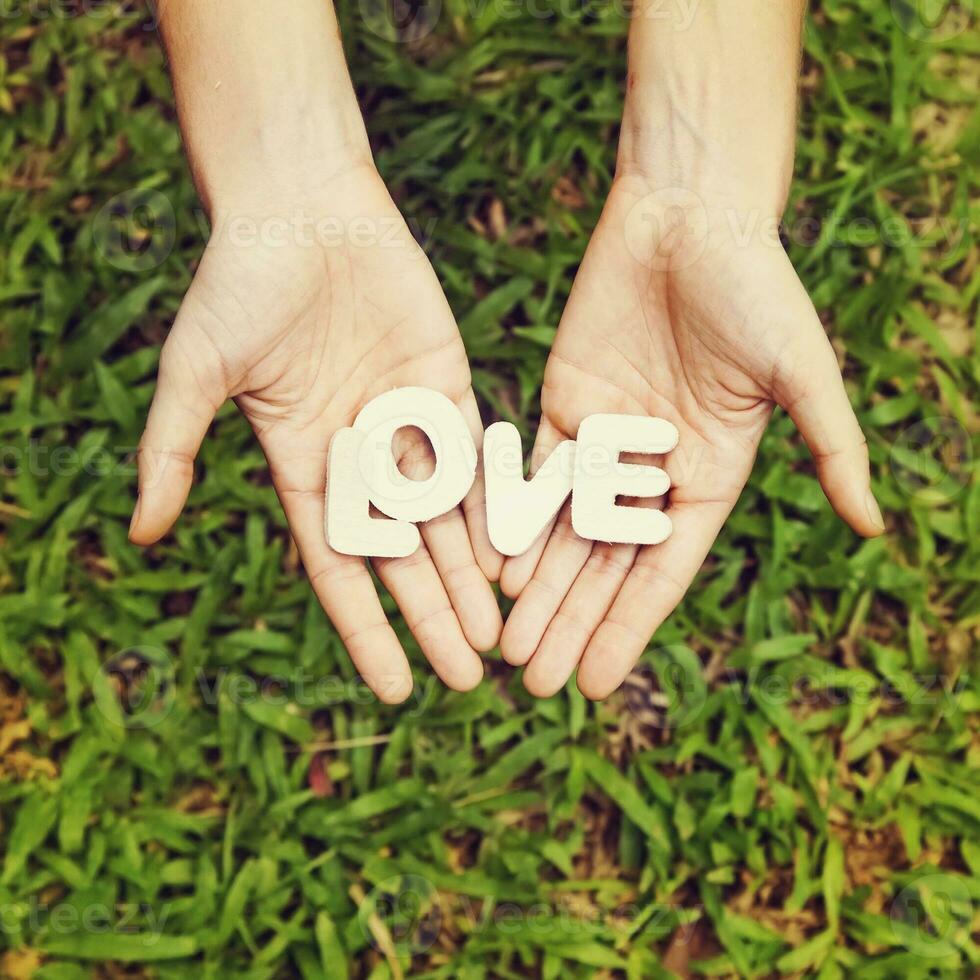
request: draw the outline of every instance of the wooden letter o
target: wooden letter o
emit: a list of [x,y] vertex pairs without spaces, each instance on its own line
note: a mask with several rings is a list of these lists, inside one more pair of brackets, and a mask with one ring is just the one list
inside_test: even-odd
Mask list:
[[[361,470],[372,503],[384,514],[397,520],[419,523],[441,516],[456,507],[468,493],[475,479],[477,460],[476,446],[461,411],[447,396],[434,390],[420,387],[405,387],[383,393],[364,406],[352,426],[364,436],[359,456]],[[427,480],[411,480],[399,471],[392,453],[392,438],[399,428],[414,426],[422,430],[431,442],[435,456],[435,471]]]

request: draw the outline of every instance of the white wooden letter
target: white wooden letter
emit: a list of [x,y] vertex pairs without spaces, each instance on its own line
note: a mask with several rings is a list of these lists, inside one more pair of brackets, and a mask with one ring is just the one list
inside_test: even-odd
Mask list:
[[506,556],[520,555],[529,549],[538,536],[555,516],[572,489],[576,443],[568,439],[559,444],[530,480],[526,482],[523,475],[523,454],[520,434],[516,426],[508,422],[496,422],[486,431],[483,450],[488,530],[491,542],[496,550]]
[[619,455],[624,452],[658,454],[669,452],[677,445],[679,434],[675,426],[664,419],[599,413],[583,420],[578,431],[572,506],[572,523],[574,531],[583,538],[614,543],[659,544],[669,537],[672,529],[670,519],[660,510],[616,505],[616,496],[653,497],[666,493],[670,486],[669,476],[661,468],[622,463]]
[[414,524],[402,521],[372,518],[369,514],[369,491],[360,471],[359,455],[364,439],[363,434],[352,428],[342,428],[335,433],[329,445],[326,509],[326,530],[328,543],[334,551],[346,555],[380,557],[406,557],[414,553],[420,544],[420,533]]
[[[368,488],[371,501],[381,512],[394,519],[416,523],[430,520],[450,511],[463,500],[475,480],[477,457],[475,444],[462,413],[448,397],[434,390],[418,387],[407,387],[392,390],[376,397],[362,408],[354,422],[354,428],[365,436],[359,455],[360,472]],[[434,473],[427,480],[411,480],[399,471],[392,452],[392,438],[399,428],[415,426],[424,432],[432,444],[436,460]]]

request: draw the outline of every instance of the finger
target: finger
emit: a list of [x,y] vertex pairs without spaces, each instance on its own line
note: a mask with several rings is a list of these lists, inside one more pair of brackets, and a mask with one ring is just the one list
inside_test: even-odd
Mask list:
[[680,602],[701,566],[731,509],[731,504],[723,501],[676,503],[666,511],[674,524],[672,534],[663,544],[642,548],[633,566],[605,618],[592,636],[579,665],[577,686],[585,696],[596,700],[605,698],[620,686],[639,659],[656,630]]
[[288,461],[276,461],[276,455],[269,458],[273,481],[314,591],[345,646],[360,676],[381,701],[392,704],[403,702],[411,692],[413,684],[410,667],[400,643],[384,612],[364,559],[336,554],[327,544],[324,531],[326,453],[318,450],[292,456]]
[[470,390],[460,405],[477,447],[480,459],[474,484],[464,500],[462,506],[473,553],[478,564],[488,582],[495,582],[499,580],[504,561],[503,557],[493,546],[490,540],[487,524],[485,481],[482,460],[482,447],[484,435],[483,425],[474,393]]
[[[551,533],[557,522],[553,521],[547,525],[529,550],[523,554],[505,559],[500,576],[500,587],[502,592],[511,599],[517,599],[531,579],[548,543]],[[566,437],[545,418],[542,417],[531,456],[530,475],[532,476],[555,449]]]
[[161,350],[156,388],[138,451],[138,495],[128,536],[134,544],[149,545],[158,540],[170,529],[184,507],[193,480],[194,462],[203,439],[217,411],[227,396],[219,364],[205,349],[191,356],[180,340],[180,316],[173,333]]
[[549,697],[561,690],[579,662],[594,632],[602,621],[627,577],[639,550],[635,545],[596,545],[557,613],[548,626],[543,638],[524,672],[523,681],[527,691],[538,697]]
[[791,416],[803,436],[815,460],[818,476],[825,493],[837,514],[858,533],[866,537],[879,536],[884,530],[884,522],[871,488],[867,442],[849,402],[835,354],[808,299],[805,303],[809,309],[809,328],[788,352],[788,367],[774,375],[774,398]]
[[397,603],[408,626],[434,670],[447,686],[458,691],[470,690],[479,684],[483,676],[483,665],[480,658],[467,641],[438,573],[424,543],[408,558],[375,559],[373,565],[379,577]]
[[440,518],[424,523],[420,528],[423,539],[468,642],[477,651],[485,652],[493,649],[498,643],[503,625],[502,617],[494,594],[485,574],[477,562],[462,511],[457,508]]
[[[374,563],[377,569],[385,569],[399,581],[405,581],[405,596],[417,603],[431,576],[435,576],[438,589],[430,589],[431,594],[455,605],[455,632],[461,636],[470,635],[475,644],[491,650],[496,644],[502,624],[495,597],[485,576],[476,563],[463,515],[458,507],[441,517],[425,523],[420,528],[427,546],[406,560],[415,563],[421,576],[419,585],[411,588],[400,571],[401,563]],[[406,429],[396,435],[393,445],[399,469],[411,479],[426,479],[437,465],[431,444],[420,432]],[[449,640],[449,633],[439,629],[436,641]],[[456,682],[465,685],[472,670]],[[473,683],[478,683],[483,671],[481,662],[479,675]],[[430,610],[424,608],[419,615],[430,615]],[[440,582],[436,571],[445,576]],[[459,632],[467,628],[467,635]]]
[[549,624],[556,614],[580,571],[588,559],[594,544],[576,535],[571,524],[571,506],[566,502],[545,546],[544,552],[531,579],[524,587],[506,621],[500,643],[501,654],[508,663],[516,666],[526,664],[537,648]]

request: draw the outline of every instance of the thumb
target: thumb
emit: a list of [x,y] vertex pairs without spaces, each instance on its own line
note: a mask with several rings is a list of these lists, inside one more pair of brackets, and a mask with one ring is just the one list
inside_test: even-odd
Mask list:
[[814,458],[821,486],[836,513],[863,537],[874,537],[883,533],[885,528],[880,509],[870,486],[870,472],[867,442],[849,402],[835,353],[807,296],[806,326],[800,331],[800,319],[795,323],[797,338],[787,352],[789,370],[775,370],[773,397],[788,413],[802,434]]
[[129,537],[134,544],[148,545],[157,541],[169,530],[183,509],[192,483],[194,461],[206,432],[226,395],[220,367],[213,369],[208,364],[214,357],[213,352],[192,357],[181,342],[180,316],[161,351],[156,388],[138,451],[138,496],[130,526]]

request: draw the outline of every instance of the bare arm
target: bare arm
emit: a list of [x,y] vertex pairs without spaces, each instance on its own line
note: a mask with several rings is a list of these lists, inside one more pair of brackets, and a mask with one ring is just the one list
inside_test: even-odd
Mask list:
[[781,214],[792,178],[803,0],[703,0],[695,5],[690,25],[677,29],[652,16],[653,0],[640,0],[629,33],[629,73],[618,164],[620,174],[641,173],[664,185],[678,185],[732,196],[743,207],[756,206]]
[[843,384],[837,358],[814,308],[779,241],[778,228],[792,176],[795,112],[803,5],[801,0],[699,0],[690,24],[680,30],[659,16],[660,4],[640,0],[631,26],[627,91],[616,179],[573,286],[546,369],[538,447],[546,450],[563,438],[573,438],[583,417],[599,410],[665,417],[680,429],[680,444],[662,462],[672,484],[668,496],[657,502],[672,523],[673,535],[659,546],[594,545],[573,535],[566,512],[552,537],[504,565],[500,588],[519,599],[506,624],[500,647],[508,662],[527,665],[524,684],[535,694],[548,695],[559,689],[577,666],[579,688],[590,697],[605,697],[623,681],[665,618],[683,598],[743,490],[774,405],[781,405],[793,419],[814,455],[817,474],[832,507],[857,533],[869,537],[883,533],[884,523],[870,487],[867,447]]
[[251,0],[246,4],[233,0],[169,0],[162,6],[161,27],[171,64],[179,114],[198,189],[209,208],[227,201],[244,206],[258,195],[283,198],[305,193],[316,198],[321,185],[342,168],[371,159],[367,138],[348,73],[333,7],[325,0]]
[[[139,449],[139,495],[129,535],[136,544],[151,545],[168,531],[182,509],[193,481],[194,460],[217,409],[232,397],[255,431],[311,584],[364,679],[386,701],[404,700],[412,688],[412,674],[363,560],[336,553],[324,538],[324,506],[328,447],[335,432],[350,425],[362,406],[383,390],[422,384],[439,389],[465,412],[475,438],[483,433],[462,341],[442,288],[373,165],[329,0],[170,0],[163,7],[162,30],[170,57],[180,118],[197,185],[215,227],[161,354],[156,390]],[[499,575],[500,558],[490,549],[482,499],[476,487],[461,507],[422,527],[423,545],[410,558],[375,561],[375,570],[398,604],[424,653],[447,684],[467,690],[483,676],[479,650],[495,647],[502,623],[487,577]],[[424,465],[425,446],[413,456]]]

